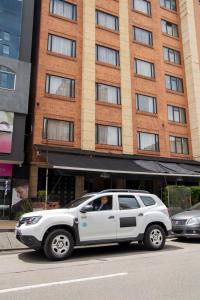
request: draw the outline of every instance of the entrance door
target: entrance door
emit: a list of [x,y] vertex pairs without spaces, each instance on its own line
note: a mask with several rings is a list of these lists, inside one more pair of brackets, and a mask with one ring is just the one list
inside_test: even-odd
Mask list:
[[116,212],[113,208],[113,197],[109,196],[103,197],[101,196],[92,201],[87,204],[91,206],[92,210],[85,213],[79,212],[78,216],[79,222],[79,229],[80,241],[95,241],[116,239]]
[[132,238],[136,238],[141,232],[141,225],[143,218],[142,208],[140,208],[140,205],[138,201],[134,195],[118,195],[118,199],[119,209],[116,216],[117,220],[117,239]]

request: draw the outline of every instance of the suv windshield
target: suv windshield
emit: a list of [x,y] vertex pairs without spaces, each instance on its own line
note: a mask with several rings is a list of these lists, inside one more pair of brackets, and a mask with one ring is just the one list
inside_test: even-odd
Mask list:
[[84,196],[80,198],[74,200],[69,203],[64,207],[68,208],[73,208],[78,206],[87,200],[91,198],[91,194],[90,196]]

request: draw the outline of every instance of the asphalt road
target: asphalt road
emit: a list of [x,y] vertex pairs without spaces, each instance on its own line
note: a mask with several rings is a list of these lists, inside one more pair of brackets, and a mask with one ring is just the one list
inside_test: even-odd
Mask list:
[[116,245],[78,249],[74,251],[73,255],[69,260],[61,262],[49,262],[42,254],[29,250],[21,252],[0,252],[0,299],[5,300],[10,299],[14,300],[51,299],[80,300],[84,299],[95,300],[124,300],[129,299],[140,300],[153,300],[172,299],[191,300],[200,299],[200,241],[191,241],[187,243],[182,243],[175,240],[168,240],[164,250],[155,252],[146,252],[141,245],[133,244],[125,249]]

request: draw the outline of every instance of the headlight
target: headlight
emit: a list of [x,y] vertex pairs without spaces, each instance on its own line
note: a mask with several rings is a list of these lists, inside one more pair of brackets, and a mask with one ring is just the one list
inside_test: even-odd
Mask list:
[[26,222],[25,220],[26,225],[32,225],[38,223],[39,221],[42,217],[40,216],[32,216],[34,217],[30,217],[26,218]]
[[187,222],[188,225],[200,225],[200,218],[192,217],[194,218],[189,219]]

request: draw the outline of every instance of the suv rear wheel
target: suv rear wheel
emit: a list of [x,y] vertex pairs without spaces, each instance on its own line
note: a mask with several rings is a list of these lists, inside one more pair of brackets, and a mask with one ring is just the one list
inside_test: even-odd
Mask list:
[[157,225],[151,225],[146,229],[143,242],[146,249],[151,250],[159,250],[163,248],[165,244],[165,240],[166,238],[164,229],[161,226]]
[[46,256],[48,258],[52,260],[63,260],[70,256],[72,252],[74,245],[74,241],[72,235],[67,231],[63,229],[57,229],[49,233],[45,240],[43,249]]

